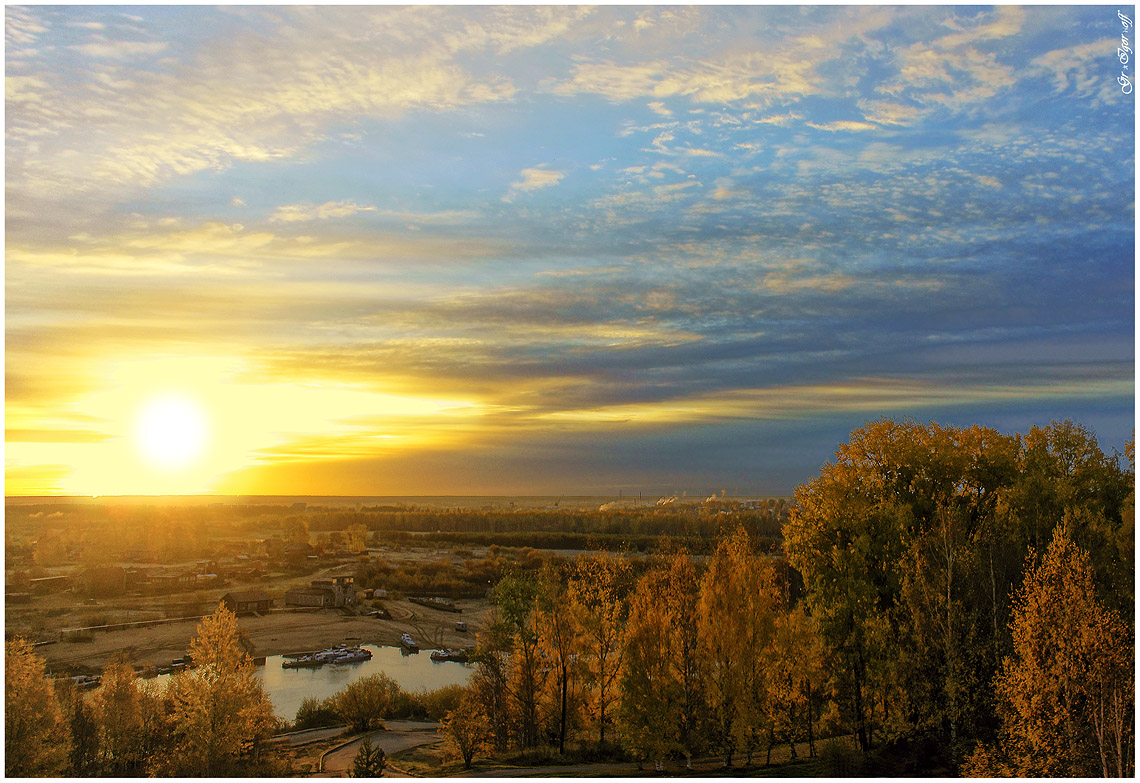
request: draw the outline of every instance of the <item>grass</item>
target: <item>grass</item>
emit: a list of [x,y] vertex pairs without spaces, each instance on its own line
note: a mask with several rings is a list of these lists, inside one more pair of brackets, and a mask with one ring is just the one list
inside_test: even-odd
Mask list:
[[725,768],[719,759],[705,758],[694,762],[693,769],[687,770],[683,761],[670,760],[663,771],[656,771],[651,761],[638,771],[633,762],[584,762],[574,754],[559,757],[556,752],[544,749],[512,753],[496,758],[476,757],[470,770],[464,769],[461,763],[447,754],[441,743],[410,749],[390,756],[390,762],[400,769],[418,776],[433,777],[461,776],[472,773],[533,768],[536,772],[530,777],[597,777],[601,776],[636,777],[691,777],[830,778],[855,776],[861,773],[861,756],[854,749],[848,737],[816,741],[817,756],[809,759],[809,748],[806,742],[796,744],[797,757],[794,761],[787,745],[773,748],[770,764],[765,764],[767,753],[754,754],[752,765],[744,766],[742,754],[736,754],[733,767]]

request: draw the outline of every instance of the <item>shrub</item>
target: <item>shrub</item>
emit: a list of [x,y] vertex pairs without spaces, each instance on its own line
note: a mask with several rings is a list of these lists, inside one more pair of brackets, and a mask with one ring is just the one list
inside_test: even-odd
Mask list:
[[819,753],[819,759],[826,776],[831,777],[855,777],[860,775],[862,767],[862,758],[859,752],[845,743],[834,740],[823,745]]
[[384,716],[390,714],[402,691],[394,680],[384,673],[377,673],[357,680],[349,684],[332,698],[337,714],[346,722],[350,723],[354,731],[365,731],[371,728],[383,726],[382,721]]
[[333,726],[341,724],[341,719],[331,699],[320,700],[315,697],[306,697],[302,701],[298,709],[293,725],[295,730]]

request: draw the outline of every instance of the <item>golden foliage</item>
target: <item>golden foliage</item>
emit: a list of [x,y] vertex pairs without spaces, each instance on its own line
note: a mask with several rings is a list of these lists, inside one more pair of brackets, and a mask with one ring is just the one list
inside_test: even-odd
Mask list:
[[33,653],[31,645],[22,639],[5,642],[5,774],[10,777],[57,776],[67,773],[71,741],[69,728],[60,709],[56,694],[45,673],[43,659]]

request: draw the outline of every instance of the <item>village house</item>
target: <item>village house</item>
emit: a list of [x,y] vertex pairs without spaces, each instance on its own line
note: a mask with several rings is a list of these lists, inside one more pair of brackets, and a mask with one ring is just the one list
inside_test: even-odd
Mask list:
[[266,611],[272,608],[274,601],[268,594],[260,590],[253,591],[231,592],[225,594],[220,601],[235,614]]
[[330,578],[311,581],[310,587],[303,587],[293,588],[287,591],[285,597],[286,606],[341,607],[354,605],[356,598],[356,592],[352,576],[341,575]]

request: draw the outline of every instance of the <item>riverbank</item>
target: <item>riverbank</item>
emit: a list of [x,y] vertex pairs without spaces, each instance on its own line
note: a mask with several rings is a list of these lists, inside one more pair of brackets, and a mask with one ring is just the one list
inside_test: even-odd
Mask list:
[[[491,604],[483,598],[457,601],[462,614],[454,614],[414,605],[407,600],[390,600],[385,604],[392,616],[392,620],[381,620],[330,609],[239,617],[239,629],[248,642],[251,656],[267,656],[322,649],[346,642],[399,647],[401,633],[409,632],[423,649],[474,646],[476,636],[482,629]],[[122,652],[134,665],[168,665],[173,659],[184,655],[197,631],[197,621],[190,620],[152,627],[94,632],[88,641],[64,641],[36,648],[36,653],[44,658],[52,672],[96,673]],[[467,622],[468,632],[462,633],[454,630],[457,617]]]

